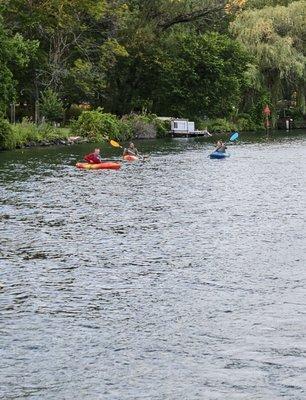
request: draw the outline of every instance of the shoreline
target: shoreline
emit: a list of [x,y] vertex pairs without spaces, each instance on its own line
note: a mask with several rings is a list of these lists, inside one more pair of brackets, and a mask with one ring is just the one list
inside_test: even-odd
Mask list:
[[[90,143],[96,143],[98,140],[89,139],[84,137],[78,136],[71,136],[69,137],[65,137],[52,139],[48,139],[37,141],[30,141],[27,143],[22,145],[18,145],[12,149],[0,148],[0,152],[10,151],[22,149],[41,148],[45,147],[60,146],[71,146],[79,144]],[[212,132],[210,137],[201,137],[201,138],[209,141],[214,140],[220,138],[225,138],[230,134],[227,132]],[[151,138],[142,139],[135,137],[130,140],[145,140],[168,139],[197,139],[200,137],[173,137],[169,135],[162,138],[151,137]],[[291,134],[292,130],[287,131],[283,130],[275,130],[268,132],[268,136],[278,134]],[[259,131],[245,132],[241,132],[239,133],[250,135],[262,135],[267,133],[263,130]],[[294,134],[300,133],[301,134],[305,133],[305,129],[294,129]]]
[[11,151],[19,149],[25,149],[45,147],[60,146],[71,146],[77,144],[87,143],[94,142],[87,138],[81,137],[76,137],[70,136],[72,137],[64,138],[49,139],[37,141],[29,141],[29,142],[22,145],[18,145],[14,148],[11,149],[1,148],[0,149],[1,152],[7,151]]

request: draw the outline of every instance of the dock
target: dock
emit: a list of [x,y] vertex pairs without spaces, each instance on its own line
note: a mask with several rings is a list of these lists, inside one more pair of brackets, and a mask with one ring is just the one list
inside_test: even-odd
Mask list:
[[184,138],[203,137],[209,137],[213,136],[206,130],[200,131],[202,130],[194,130],[196,131],[182,132],[176,132],[170,131],[171,137],[180,138],[178,137]]

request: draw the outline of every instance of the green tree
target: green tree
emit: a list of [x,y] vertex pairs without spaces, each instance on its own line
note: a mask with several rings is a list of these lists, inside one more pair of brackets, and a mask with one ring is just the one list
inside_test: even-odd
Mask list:
[[272,102],[274,113],[277,108],[277,102],[283,98],[286,93],[296,91],[300,100],[300,105],[305,104],[305,87],[306,75],[305,71],[306,59],[306,37],[305,32],[306,10],[306,2],[302,0],[293,2],[285,6],[266,7],[261,9],[250,9],[244,11],[236,18],[231,27],[231,31],[237,38],[255,57],[255,65],[249,69],[249,75],[252,87],[266,89],[270,96]]
[[11,137],[12,137],[12,128],[8,121],[5,119],[4,118],[2,114],[0,112],[0,149],[3,149],[9,147],[8,145]]
[[209,27],[214,27],[219,23],[221,19],[227,18],[228,14],[234,14],[244,6],[246,0],[165,0],[131,0],[127,2],[133,12],[133,19],[137,21],[137,26],[150,25],[158,31],[165,31],[175,26],[193,23],[199,20],[203,24]]
[[117,57],[124,55],[124,49],[118,42],[114,34],[124,17],[127,8],[125,4],[111,0],[44,0],[33,2],[21,0],[7,0],[3,7],[6,25],[11,27],[14,32],[23,31],[28,38],[36,38],[40,43],[37,62],[31,65],[22,85],[27,88],[29,80],[33,88],[27,92],[37,92],[50,88],[59,94],[64,101],[66,105],[76,102],[90,101],[97,105],[103,101],[104,95],[105,77],[109,68],[113,66]]
[[0,94],[0,111],[4,111],[7,109],[9,102],[13,100],[16,94],[17,76],[15,73],[17,69],[21,70],[27,66],[32,56],[35,52],[37,46],[37,42],[24,40],[24,39],[20,34],[10,35],[8,31],[4,29],[2,17],[0,15]]
[[[283,95],[295,92],[302,109],[305,101],[305,0],[139,0],[41,0],[37,1],[5,0],[0,7],[4,22],[0,26],[1,61],[0,82],[0,102],[7,103],[17,89],[21,101],[30,103],[47,89],[52,89],[67,108],[74,103],[89,103],[93,107],[101,106],[107,111],[123,114],[134,110],[139,111],[146,110],[161,114],[192,116],[223,116],[232,114],[232,107],[238,108],[239,99],[244,101],[244,111],[259,109],[259,105],[270,96],[276,104]],[[247,69],[248,53],[253,57]]]
[[47,121],[58,121],[62,119],[64,115],[64,111],[63,104],[59,97],[57,93],[56,93],[51,89],[47,89],[47,90],[43,92],[40,101],[40,108],[41,114],[45,117]]
[[[231,110],[233,106],[238,107],[240,99],[240,91],[244,84],[244,72],[248,58],[246,52],[242,50],[240,45],[226,36],[215,33],[199,35],[195,32],[186,31],[181,32],[177,29],[170,35],[165,35],[161,37],[159,42],[146,47],[139,43],[139,50],[132,49],[134,56],[121,62],[116,68],[112,87],[116,87],[117,98],[113,97],[113,111],[122,114],[133,110],[140,111],[144,108],[159,115],[190,117],[201,116],[223,116]],[[118,80],[119,71],[123,72]]]
[[246,52],[242,50],[241,46],[226,36],[215,33],[209,33],[202,35],[177,33],[168,44],[167,59],[163,66],[160,85],[156,89],[156,103],[159,108],[155,111],[161,113],[167,106],[169,115],[196,117],[223,117],[232,112],[233,107],[238,108],[240,100],[240,93],[244,83],[244,73],[248,59]]

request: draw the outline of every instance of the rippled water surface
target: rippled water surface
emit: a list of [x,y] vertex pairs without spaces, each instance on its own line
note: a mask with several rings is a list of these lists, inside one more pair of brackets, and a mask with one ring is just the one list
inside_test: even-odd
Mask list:
[[[1,202],[0,223],[0,283],[0,399],[178,400],[306,399],[306,316],[305,209],[306,135],[248,142],[243,136],[241,143],[230,148],[231,157],[225,160],[211,160],[207,157],[213,146],[200,140],[177,140],[138,143],[138,147],[152,155],[148,162],[124,164],[120,171],[80,171],[73,166],[89,146],[18,151],[0,153]],[[104,147],[104,154],[114,157],[117,150]]]

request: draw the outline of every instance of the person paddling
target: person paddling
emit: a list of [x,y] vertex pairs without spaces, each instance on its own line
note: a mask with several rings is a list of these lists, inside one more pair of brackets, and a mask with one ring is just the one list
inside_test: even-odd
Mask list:
[[126,148],[124,148],[123,154],[123,158],[125,156],[134,156],[138,157],[140,156],[138,151],[133,142],[130,142],[128,147]]
[[84,160],[91,164],[100,164],[102,161],[100,157],[100,150],[101,149],[97,148],[93,152],[84,156]]
[[225,151],[227,148],[225,144],[222,140],[218,140],[216,147],[215,152],[225,153]]

